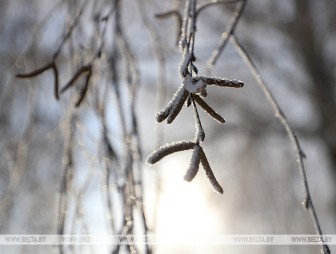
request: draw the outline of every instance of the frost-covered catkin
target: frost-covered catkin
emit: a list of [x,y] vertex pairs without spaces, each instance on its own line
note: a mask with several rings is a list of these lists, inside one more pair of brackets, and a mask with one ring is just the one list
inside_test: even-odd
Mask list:
[[164,157],[175,152],[183,151],[184,150],[188,150],[193,148],[195,144],[194,141],[178,141],[180,142],[176,142],[162,146],[149,155],[146,160],[148,164],[154,164],[160,160]]
[[238,80],[232,80],[225,78],[210,77],[202,76],[202,80],[208,85],[214,85],[218,86],[227,87],[240,88],[244,86],[244,84],[242,81]]
[[199,145],[195,145],[194,148],[190,164],[189,168],[186,173],[185,177],[184,175],[184,180],[185,180],[189,182],[193,180],[193,179],[196,175],[199,169],[199,166],[201,158],[201,153],[202,149]]
[[209,163],[203,150],[201,152],[201,162],[204,169],[209,180],[213,187],[215,191],[221,194],[223,194],[223,189],[218,182],[213,173]]
[[211,106],[206,103],[202,98],[197,95],[194,95],[193,97],[196,103],[200,105],[210,116],[218,122],[221,123],[225,123],[225,121],[223,117],[219,115],[216,111],[211,108]]
[[185,90],[183,86],[179,86],[181,87],[174,93],[173,97],[164,109],[159,112],[156,116],[156,118],[157,122],[161,122],[165,120],[169,115],[174,105],[180,100],[184,93],[184,89]]
[[177,99],[174,102],[171,109],[167,119],[167,123],[169,124],[172,123],[181,110],[184,104],[188,97],[189,93],[184,89],[180,91],[181,92],[177,95]]
[[[198,111],[197,104],[214,119],[220,123],[225,123],[224,118],[220,115],[209,105],[202,99],[207,96],[207,91],[208,85],[214,85],[222,87],[233,87],[238,88],[244,86],[243,82],[236,80],[230,80],[226,78],[222,78],[202,76],[198,76],[198,70],[195,64],[196,58],[194,53],[196,28],[197,4],[197,0],[186,0],[182,25],[180,25],[181,30],[180,43],[180,49],[182,54],[182,58],[179,67],[179,73],[182,80],[181,86],[175,93],[173,97],[165,108],[156,115],[156,120],[159,122],[166,120],[168,124],[172,123],[179,113],[186,101],[187,108],[192,104],[194,113],[195,125],[195,136],[194,141],[183,141],[165,145],[161,147],[148,156],[147,161],[149,164],[153,164],[169,154],[189,149],[193,149],[191,161],[188,170],[183,178],[190,183],[197,174],[201,163],[209,180],[216,192],[223,193],[223,189],[219,184],[214,175],[201,145],[205,139],[205,134]],[[165,13],[171,15],[172,12]]]

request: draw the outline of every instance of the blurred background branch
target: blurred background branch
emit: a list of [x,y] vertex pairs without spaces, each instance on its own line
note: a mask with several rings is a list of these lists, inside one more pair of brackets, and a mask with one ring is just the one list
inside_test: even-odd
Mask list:
[[[227,119],[225,125],[217,125],[200,110],[199,114],[207,141],[203,148],[219,182],[223,183],[224,195],[215,195],[204,177],[197,177],[190,183],[183,181],[183,174],[191,156],[191,151],[164,158],[160,168],[148,169],[141,158],[168,140],[180,140],[194,131],[192,114],[184,107],[172,126],[162,126],[154,124],[156,112],[165,105],[180,83],[176,69],[180,61],[180,53],[175,45],[179,18],[156,19],[155,14],[172,10],[182,14],[185,1],[174,0],[170,1],[151,0],[134,2],[126,0],[104,1],[61,1],[51,4],[47,1],[33,0],[29,1],[3,0],[0,15],[1,44],[0,49],[0,194],[1,234],[54,234],[58,231],[71,234],[154,234],[165,237],[179,233],[187,235],[198,232],[206,235],[223,234],[315,234],[310,216],[300,205],[303,195],[300,176],[295,169],[297,165],[284,130],[274,118],[273,113],[261,91],[255,88],[257,83],[232,45],[227,44],[211,70],[212,75],[243,80],[246,85],[240,90],[211,87],[206,101]],[[250,0],[233,31],[253,60],[296,134],[307,157],[305,164],[312,197],[324,234],[336,234],[335,214],[336,210],[335,184],[336,180],[336,102],[335,79],[336,3],[327,0],[315,1],[272,1]],[[88,252],[113,253],[207,253],[271,253],[318,253],[319,246],[263,246],[248,248],[241,246],[148,246],[139,244],[132,246],[77,246],[58,248],[47,246],[7,246],[2,253],[60,253]],[[207,73],[207,61],[222,39],[223,30],[229,32],[239,1],[205,1],[197,1],[202,10],[198,15],[195,51],[197,68],[200,74]],[[54,73],[49,71],[30,79],[16,79],[15,75],[47,65],[57,51],[58,84],[65,84],[84,66],[92,63],[89,87],[85,71],[57,102],[54,98]],[[83,99],[79,108],[74,107],[79,98]],[[82,5],[84,10],[73,26]]]

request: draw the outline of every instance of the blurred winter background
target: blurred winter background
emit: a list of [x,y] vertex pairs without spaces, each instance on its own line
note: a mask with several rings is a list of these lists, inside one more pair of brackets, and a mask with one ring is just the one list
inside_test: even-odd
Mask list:
[[[206,134],[204,149],[214,172],[224,191],[223,195],[216,194],[201,170],[191,184],[183,180],[191,155],[190,151],[169,155],[153,167],[145,165],[145,156],[164,143],[194,138],[194,122],[191,108],[184,108],[172,125],[155,123],[155,115],[170,99],[180,83],[178,68],[181,55],[176,43],[178,30],[176,17],[156,19],[155,14],[174,9],[182,10],[184,1],[173,0],[113,1],[87,1],[78,22],[57,59],[60,87],[64,86],[76,70],[90,61],[102,41],[104,41],[100,57],[95,59],[88,93],[80,107],[74,109],[74,102],[83,86],[83,79],[79,81],[56,101],[53,95],[54,78],[50,70],[32,79],[16,79],[15,74],[32,71],[48,63],[70,27],[84,1],[1,0],[0,19],[0,234],[125,234],[147,233],[169,238],[175,235],[197,234],[203,236],[227,234],[315,234],[309,212],[303,208],[304,193],[294,151],[284,130],[248,69],[232,45],[228,44],[215,66],[211,75],[243,80],[246,86],[241,89],[209,87],[207,100],[227,121],[222,126],[200,111],[200,115]],[[298,136],[307,157],[305,163],[313,200],[324,234],[336,234],[336,85],[336,1],[291,0],[275,1],[249,0],[236,29],[236,34],[256,64]],[[197,19],[196,64],[201,75],[206,72],[206,62],[218,45],[222,34],[234,12],[235,4],[218,4],[205,9]],[[155,253],[319,253],[319,246],[229,246],[193,243],[176,245],[155,245],[150,247]],[[63,253],[109,253],[114,250],[124,254],[134,251],[131,247],[95,246],[63,247]],[[57,253],[61,250],[55,246],[0,246],[1,253]],[[135,246],[141,254],[145,252],[145,246]],[[130,51],[125,50],[125,40]],[[122,31],[117,30],[119,21]]]

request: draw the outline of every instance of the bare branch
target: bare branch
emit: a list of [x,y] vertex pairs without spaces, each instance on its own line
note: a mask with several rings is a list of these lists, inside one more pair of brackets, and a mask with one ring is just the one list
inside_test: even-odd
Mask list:
[[29,73],[19,74],[16,75],[17,78],[32,78],[39,75],[48,70],[51,69],[53,70],[54,80],[54,93],[56,100],[59,100],[59,91],[58,93],[59,85],[58,70],[56,65],[54,61],[50,63],[49,63],[42,67],[37,69],[36,70]]
[[59,100],[59,78],[58,74],[59,75],[57,67],[54,63],[52,66],[52,68],[54,76],[54,93],[56,100]]
[[63,38],[62,41],[57,49],[54,54],[51,62],[44,66],[36,70],[29,73],[23,74],[17,74],[16,77],[19,78],[31,78],[43,73],[45,71],[49,69],[53,69],[54,79],[54,93],[56,100],[59,100],[59,76],[58,70],[56,64],[56,59],[59,55],[64,44],[70,37],[75,27],[77,26],[79,19],[83,12],[85,6],[87,2],[87,0],[85,0],[82,5],[78,13],[75,18],[73,23],[70,27],[67,33]]
[[36,76],[53,67],[53,62],[52,62],[50,63],[49,63],[44,66],[39,68],[34,71],[28,73],[16,74],[16,77],[19,78],[31,78]]
[[159,19],[162,19],[174,16],[178,18],[178,20],[179,18],[181,22],[179,23],[182,23],[182,19],[178,11],[176,10],[171,10],[169,11],[168,11],[160,13],[155,14],[155,17]]
[[203,128],[201,122],[198,111],[196,105],[194,101],[194,96],[192,95],[190,95],[191,101],[193,105],[193,109],[195,122],[196,133],[195,134],[195,141],[198,145],[199,142],[203,142],[205,138],[205,133]]
[[92,69],[91,65],[86,65],[88,66],[83,66],[78,70],[77,71],[72,77],[61,90],[60,93],[63,93],[73,85],[74,85],[75,81],[84,73],[87,72],[91,72],[91,67]]
[[213,0],[211,1],[210,1],[204,4],[200,5],[197,9],[196,15],[198,16],[203,10],[211,6],[219,4],[227,4],[236,3],[242,0]]
[[88,90],[90,80],[92,73],[91,69],[87,72],[86,76],[84,88],[82,92],[81,93],[80,97],[76,103],[75,107],[79,107],[82,101],[83,101]]
[[182,19],[181,15],[178,10],[171,10],[162,13],[156,14],[155,17],[159,19],[163,19],[175,16],[177,21],[176,26],[176,31],[177,35],[176,40],[176,45],[178,45],[181,35]]
[[207,72],[210,73],[212,68],[216,63],[220,55],[226,46],[227,43],[229,38],[234,32],[237,24],[242,14],[247,2],[247,0],[241,0],[237,5],[235,12],[228,25],[225,31],[222,35],[222,37],[219,45],[217,49],[213,52],[211,57],[210,58],[207,62],[208,67],[207,68]]
[[[304,163],[304,153],[302,149],[298,139],[295,133],[289,124],[287,118],[281,109],[279,105],[268,87],[262,77],[256,66],[246,51],[240,43],[237,37],[234,34],[231,38],[232,43],[243,60],[253,75],[262,91],[270,104],[274,112],[275,117],[279,119],[282,125],[283,125],[292,144],[297,157],[298,165],[303,184],[306,197],[303,202],[305,208],[310,210],[312,218],[316,233],[317,234],[322,237],[323,235],[321,228],[314,206],[311,196]],[[323,243],[322,246],[324,254],[330,253],[330,250],[327,244]]]
[[55,61],[59,54],[60,54],[61,50],[64,45],[64,44],[70,37],[74,29],[77,25],[79,20],[82,15],[84,8],[86,5],[88,1],[89,0],[85,0],[80,8],[80,9],[75,17],[73,22],[69,29],[68,30],[66,34],[63,38],[61,42],[58,47],[53,56],[53,61]]

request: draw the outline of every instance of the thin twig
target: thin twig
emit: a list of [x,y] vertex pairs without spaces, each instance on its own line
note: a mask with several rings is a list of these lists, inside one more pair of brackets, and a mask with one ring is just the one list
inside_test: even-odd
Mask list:
[[85,75],[85,82],[84,87],[82,91],[78,100],[75,105],[78,108],[85,97],[86,93],[87,93],[90,80],[92,73],[92,66],[90,63],[89,65],[83,66],[79,69],[67,83],[61,90],[60,93],[63,93],[72,86],[73,86],[76,80],[83,74]]
[[51,68],[52,68],[53,64],[52,62],[47,64],[46,65],[39,68],[31,72],[27,73],[17,74],[16,77],[19,78],[31,78],[36,76]]
[[80,9],[75,17],[75,18],[72,24],[68,30],[66,34],[63,38],[61,42],[58,47],[53,56],[53,62],[54,62],[60,53],[62,48],[63,48],[64,43],[69,39],[74,29],[77,25],[79,20],[82,15],[84,8],[86,5],[88,1],[89,0],[85,0],[80,8]]
[[87,0],[85,0],[82,5],[72,24],[66,34],[63,38],[57,49],[54,53],[51,62],[50,62],[44,66],[39,68],[34,71],[27,73],[21,74],[17,74],[16,77],[19,78],[31,78],[41,74],[47,70],[52,69],[54,77],[54,93],[56,100],[59,100],[59,74],[58,69],[56,64],[56,60],[59,55],[64,44],[70,37],[74,29],[77,25],[79,20],[82,15],[84,8],[87,3]]
[[87,65],[89,66],[82,66],[72,77],[61,90],[60,93],[63,93],[73,85],[74,85],[75,81],[82,75],[80,74],[91,71],[91,65]]
[[91,68],[87,73],[86,75],[84,87],[83,91],[82,91],[80,96],[78,100],[75,105],[77,107],[79,107],[82,102],[84,99],[89,87],[90,80],[92,73]]
[[59,85],[58,70],[56,65],[54,61],[53,61],[40,68],[39,68],[34,71],[28,73],[16,74],[16,77],[19,78],[25,79],[32,78],[39,75],[48,70],[51,69],[53,70],[54,80],[54,93],[56,100],[59,100]]
[[210,73],[213,67],[216,63],[220,55],[226,46],[229,38],[234,32],[236,28],[236,26],[242,14],[247,2],[247,0],[241,0],[238,4],[236,8],[235,12],[228,25],[225,31],[222,35],[220,43],[217,49],[213,52],[211,56],[207,62],[207,73]]
[[[140,14],[144,24],[147,29],[151,41],[153,54],[158,66],[158,74],[156,90],[156,103],[157,111],[164,106],[167,90],[167,83],[165,71],[166,69],[166,61],[162,47],[162,42],[158,31],[155,26],[151,23],[146,15],[148,12],[146,8],[147,1],[141,0],[142,1],[137,1]],[[154,170],[155,178],[154,176],[155,188],[155,196],[153,204],[153,213],[151,227],[151,229],[154,233],[158,222],[158,213],[159,205],[161,194],[161,175],[160,170]],[[164,134],[162,125],[157,125],[156,134],[156,142],[157,146],[164,141]],[[177,11],[177,30],[176,45],[178,45],[180,39],[182,19]],[[152,253],[154,250],[154,245],[151,248]],[[155,167],[158,169],[160,166]]]
[[178,45],[181,36],[181,32],[182,20],[181,15],[178,10],[172,10],[157,14],[154,16],[159,19],[169,18],[170,17],[175,16],[177,21],[176,30],[177,34],[176,39],[176,45]]
[[[197,107],[194,100],[194,96],[192,95],[190,96],[193,107],[194,112],[195,124],[196,131],[195,138],[195,143],[203,142],[205,138],[205,133],[203,128],[201,122],[197,108]],[[197,96],[196,94],[195,96]]]
[[[310,192],[309,186],[308,182],[305,168],[303,160],[305,156],[298,139],[295,133],[289,124],[288,120],[268,87],[262,77],[256,66],[246,51],[240,43],[238,39],[235,35],[231,35],[231,41],[237,51],[253,75],[262,91],[270,104],[274,112],[275,117],[279,119],[281,123],[284,127],[291,142],[297,158],[299,170],[302,177],[302,181],[306,197],[303,204],[306,209],[310,210],[312,219],[316,232],[319,236],[323,235],[321,228],[314,206]],[[323,253],[326,254],[330,253],[330,250],[327,244],[323,243],[322,246]]]
[[58,99],[59,101],[59,76],[58,69],[55,63],[52,66],[52,68],[54,76],[54,95],[57,101]]
[[200,12],[209,7],[217,4],[227,4],[236,3],[242,0],[213,0],[211,1],[206,3],[199,6],[197,9],[196,15],[198,16],[200,13]]
[[[138,87],[140,83],[139,72],[136,60],[134,56],[121,23],[122,17],[121,1],[118,0],[114,2],[115,15],[113,31],[114,38],[112,55],[111,60],[112,82],[116,96],[122,129],[123,147],[123,152],[126,157],[125,165],[122,171],[122,176],[125,180],[125,184],[121,187],[122,199],[122,208],[123,224],[120,233],[126,234],[130,234],[134,233],[134,215],[138,210],[140,217],[140,222],[145,235],[148,233],[147,219],[146,219],[143,202],[142,159],[142,154],[141,141],[138,126],[138,121],[136,111],[136,100]],[[120,86],[122,83],[120,79],[118,67],[122,65],[121,62],[125,62],[124,73],[127,92],[129,92],[128,100],[122,101],[121,90]],[[135,245],[125,245],[129,253],[138,253]],[[145,253],[151,253],[151,249],[149,245],[145,243]],[[118,252],[122,246],[118,245],[113,252]],[[130,116],[130,119],[126,119],[126,115]]]

